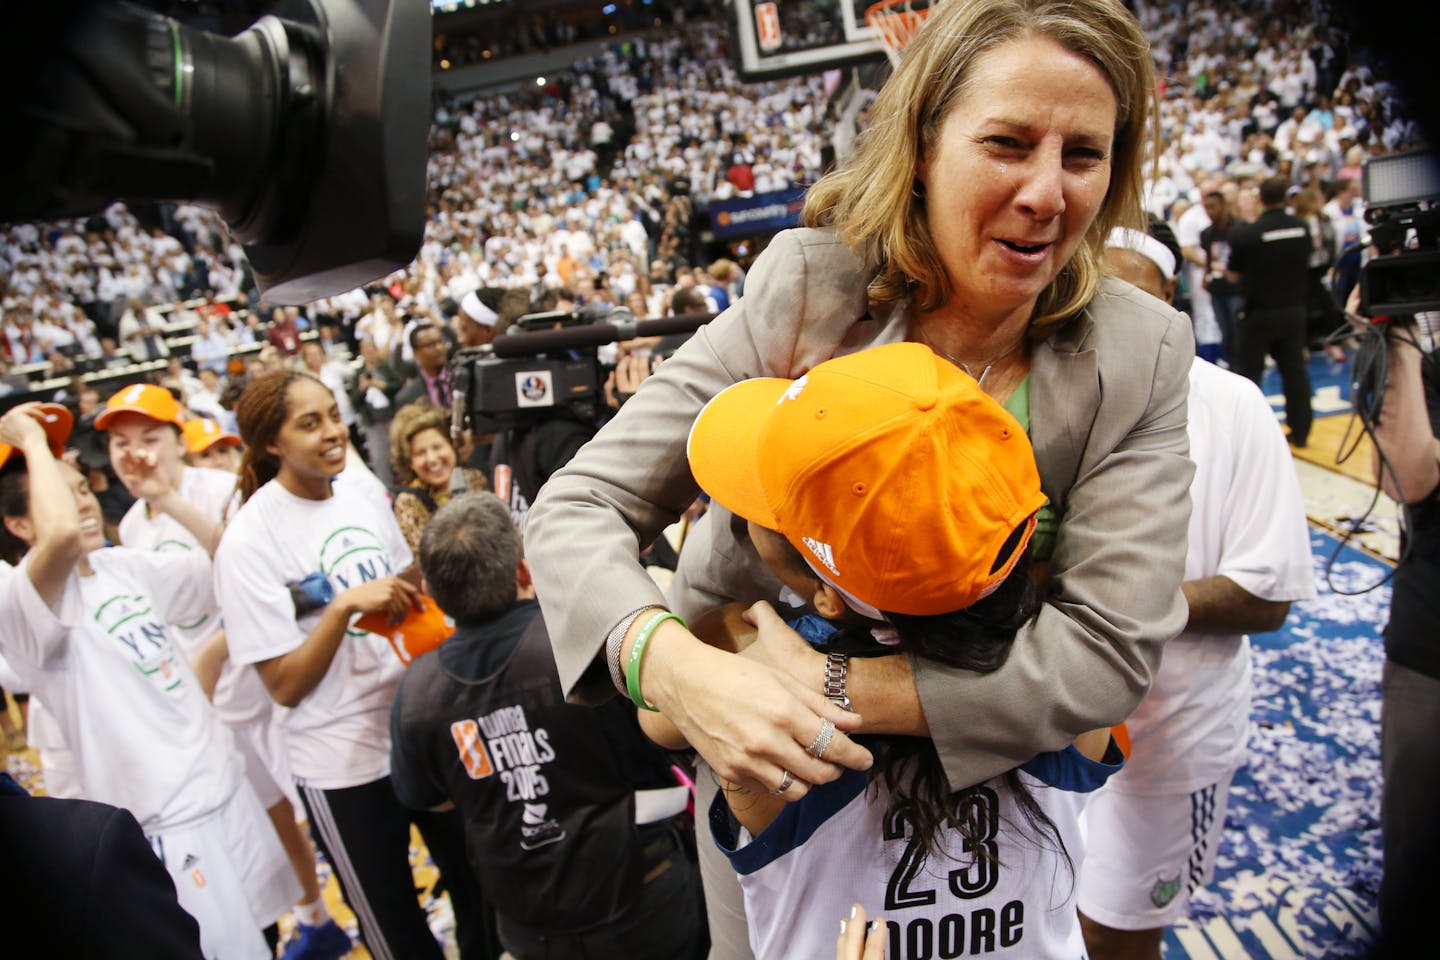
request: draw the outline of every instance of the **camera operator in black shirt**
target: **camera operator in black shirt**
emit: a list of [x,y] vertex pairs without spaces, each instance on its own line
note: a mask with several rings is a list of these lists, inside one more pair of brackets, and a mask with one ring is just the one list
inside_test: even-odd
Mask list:
[[[1394,577],[1390,618],[1385,630],[1386,659],[1383,670],[1381,747],[1383,786],[1381,817],[1384,868],[1379,899],[1381,935],[1376,956],[1399,956],[1400,946],[1423,942],[1435,876],[1440,875],[1440,822],[1436,816],[1436,797],[1440,795],[1440,600],[1435,588],[1440,582],[1440,353],[1409,317],[1381,324],[1387,343],[1389,375],[1379,420],[1374,429],[1376,478],[1384,491],[1405,508],[1407,544]],[[1358,308],[1358,287],[1349,304],[1352,315]]]

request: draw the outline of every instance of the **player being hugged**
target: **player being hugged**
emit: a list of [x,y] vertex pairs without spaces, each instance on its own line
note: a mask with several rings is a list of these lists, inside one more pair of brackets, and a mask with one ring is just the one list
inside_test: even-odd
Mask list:
[[[1004,664],[1018,629],[1034,616],[1039,602],[1030,574],[1029,542],[1044,498],[1029,441],[1020,423],[959,369],[919,343],[886,345],[822,363],[797,380],[766,378],[740,382],[714,397],[695,421],[687,451],[700,487],[747,523],[765,563],[815,612],[796,619],[806,640],[839,657],[907,651],[984,674]],[[1082,956],[1072,860],[1081,850],[1076,824],[1086,795],[1124,761],[1108,731],[1093,731],[1060,752],[1048,753],[979,785],[951,793],[930,739],[879,735],[865,740],[877,759],[870,772],[851,771],[787,804],[788,772],[768,795],[727,783],[709,812],[714,835],[741,879],[753,951],[759,960],[826,955],[835,949],[834,923],[857,902],[884,910],[891,958],[988,954],[1041,958]],[[730,625],[718,639],[766,661],[786,656],[774,644],[803,641],[789,631],[735,629],[734,615],[705,619]],[[648,733],[670,748],[682,745],[675,727],[657,713],[641,712]],[[808,751],[822,757],[836,730],[825,720]],[[633,692],[643,702],[643,651],[632,659]],[[767,604],[756,604],[745,617],[757,626],[778,616]]]

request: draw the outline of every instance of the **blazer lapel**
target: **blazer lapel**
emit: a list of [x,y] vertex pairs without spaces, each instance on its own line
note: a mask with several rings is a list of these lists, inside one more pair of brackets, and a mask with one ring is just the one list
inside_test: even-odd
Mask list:
[[1087,311],[1063,325],[1034,351],[1032,365],[1030,413],[1032,442],[1044,492],[1050,499],[1058,516],[1063,515],[1069,491],[1077,479],[1079,467],[1099,407],[1100,388],[1096,350],[1085,346],[1092,322]]

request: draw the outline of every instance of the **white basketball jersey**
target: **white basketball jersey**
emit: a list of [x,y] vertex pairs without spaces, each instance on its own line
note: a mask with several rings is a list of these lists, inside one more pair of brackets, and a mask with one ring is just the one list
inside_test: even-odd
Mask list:
[[832,954],[839,922],[856,902],[890,922],[889,960],[934,960],[957,957],[988,956],[1077,959],[1085,956],[1075,908],[1076,874],[1083,852],[1076,822],[1087,795],[1120,767],[1123,759],[1113,740],[1103,761],[1091,761],[1073,748],[1041,756],[1020,768],[1019,777],[1055,825],[1071,863],[1049,831],[1029,825],[1002,778],[987,782],[967,800],[961,815],[981,824],[978,841],[964,841],[952,830],[941,834],[941,854],[925,857],[907,822],[886,813],[890,796],[879,783],[867,791],[865,774],[851,771],[833,783],[814,787],[802,800],[792,803],[755,839],[735,823],[720,794],[710,812],[716,841],[738,872],[756,960],[820,957]]

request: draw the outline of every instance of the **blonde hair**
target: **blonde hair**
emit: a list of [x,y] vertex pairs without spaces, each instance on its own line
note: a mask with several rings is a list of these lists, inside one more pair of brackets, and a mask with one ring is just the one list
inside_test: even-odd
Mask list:
[[732,261],[728,259],[720,259],[711,263],[706,270],[710,277],[721,282],[728,282],[736,273],[738,266]]
[[1083,308],[1098,290],[1105,241],[1114,225],[1144,229],[1143,184],[1147,140],[1158,157],[1158,136],[1152,120],[1158,112],[1156,82],[1150,47],[1135,17],[1116,0],[949,0],[936,5],[871,107],[871,121],[847,161],[817,182],[808,192],[803,217],[806,226],[834,226],[843,242],[880,269],[870,286],[870,296],[881,303],[911,297],[920,311],[933,310],[944,304],[953,292],[948,274],[936,251],[923,202],[912,192],[919,164],[938,141],[942,125],[967,86],[974,65],[983,54],[1026,36],[1046,37],[1095,64],[1107,79],[1117,102],[1110,185],[1102,205],[1074,255],[1038,299],[1032,323],[1039,325],[1067,318]]
[[416,478],[410,464],[412,443],[415,436],[428,429],[438,430],[448,443],[450,439],[447,421],[442,411],[427,401],[422,400],[405,405],[396,412],[389,429],[390,451],[394,476],[398,485],[407,485]]
[[1297,192],[1291,199],[1291,204],[1294,215],[1306,218],[1319,212],[1324,204],[1323,194],[1317,185],[1311,184]]

